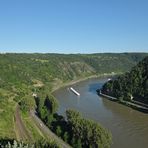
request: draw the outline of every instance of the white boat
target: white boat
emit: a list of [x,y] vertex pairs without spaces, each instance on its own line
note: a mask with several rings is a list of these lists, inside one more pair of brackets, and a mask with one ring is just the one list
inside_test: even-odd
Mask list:
[[70,86],[70,90],[78,96],[80,96],[80,93],[79,93],[71,87]]

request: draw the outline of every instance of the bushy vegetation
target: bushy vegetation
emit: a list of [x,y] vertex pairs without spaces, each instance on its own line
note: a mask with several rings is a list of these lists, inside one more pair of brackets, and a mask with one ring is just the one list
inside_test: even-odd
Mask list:
[[67,120],[62,116],[61,116],[56,113],[55,114],[57,107],[57,103],[53,97],[51,96],[49,97],[47,96],[44,101],[45,102],[41,102],[39,98],[36,98],[37,106],[37,112],[39,116],[50,129],[56,134],[63,139],[63,140],[71,145],[75,148],[87,148],[91,147],[96,148],[106,148],[110,147],[112,140],[110,132],[105,129],[102,127],[97,123],[91,120],[85,119],[81,116],[79,112],[72,110],[67,110],[66,112]]
[[108,82],[103,86],[102,91],[103,93],[108,94],[117,98],[120,100],[126,100],[131,101],[131,99],[137,100],[148,104],[148,56],[141,61],[134,67],[133,67],[131,71],[124,74],[125,75],[120,76],[116,79]]
[[48,123],[48,125],[50,125],[52,120],[53,120],[53,115],[57,110],[58,106],[58,102],[57,101],[54,97],[55,96],[50,95],[50,96],[47,95],[45,99],[41,99],[38,97],[35,98],[37,106],[36,112],[37,111],[39,117],[46,123]]
[[67,110],[66,112],[68,124],[69,124],[72,134],[72,143],[74,147],[82,147],[87,148],[85,147],[91,148],[89,147],[96,148],[106,148],[110,147],[112,139],[111,138],[111,134],[107,130],[102,127],[97,123],[91,120],[85,119],[83,118],[79,112],[72,110]]
[[8,140],[5,139],[6,140],[1,139],[3,140],[0,140],[0,147],[3,148],[60,148],[60,146],[59,146],[53,141],[49,142],[48,140],[48,142],[42,139],[34,143],[30,144],[22,142],[19,142],[15,140],[6,139]]

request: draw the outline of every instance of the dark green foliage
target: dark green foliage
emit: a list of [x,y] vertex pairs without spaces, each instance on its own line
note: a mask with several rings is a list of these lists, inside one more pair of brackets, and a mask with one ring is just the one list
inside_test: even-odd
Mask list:
[[61,128],[62,127],[58,126],[56,128],[56,134],[60,137],[62,132]]
[[107,130],[103,128],[97,123],[91,120],[86,119],[82,118],[82,117],[79,112],[71,110],[67,110],[66,112],[68,123],[69,123],[71,127],[73,139],[72,137],[72,143],[74,147],[85,147],[102,148],[106,148],[110,147],[111,143],[111,135]]
[[67,119],[66,121],[63,116],[61,116],[54,112],[51,112],[51,106],[50,97],[47,96],[43,103],[41,102],[39,98],[36,98],[38,104],[37,109],[37,111],[40,117],[49,128],[66,142],[70,144],[75,148],[79,148],[84,147],[84,148],[91,147],[97,148],[99,147],[106,148],[110,147],[111,143],[111,134],[105,129],[95,122],[94,121],[82,118],[82,117],[79,112],[74,111],[72,110],[68,110],[66,111]]
[[48,123],[49,126],[50,124],[53,120],[53,115],[57,110],[58,106],[58,102],[57,101],[54,97],[55,96],[49,95],[49,96],[47,95],[45,99],[40,99],[39,97],[35,97],[36,104],[37,106],[36,110],[40,118],[46,123]]
[[48,94],[45,99],[44,104],[46,107],[50,112],[52,114],[56,112],[58,107],[58,103],[56,99],[55,99],[51,94],[49,98]]
[[137,100],[148,104],[148,57],[146,57],[140,62],[139,62],[137,66],[133,67],[131,71],[123,75],[118,77],[116,80],[110,81],[104,84],[103,89],[102,87],[102,92],[103,92],[112,96],[116,97],[120,100],[122,100],[122,99],[130,101],[132,96],[134,100]]
[[82,144],[80,139],[78,138],[73,137],[71,141],[71,145],[75,148],[82,148]]
[[4,138],[5,139],[0,139],[0,147],[3,147],[7,145],[9,141],[10,144],[13,144],[14,140],[15,139],[10,139]]
[[20,108],[21,110],[25,112],[29,110],[29,106],[28,102],[25,101],[25,99],[23,99],[19,102]]
[[60,148],[60,146],[54,141],[48,142],[50,141],[47,142],[46,140],[42,139],[38,141],[33,145],[35,148]]
[[69,138],[68,132],[65,132],[63,136],[64,141],[66,142],[70,141],[68,140]]

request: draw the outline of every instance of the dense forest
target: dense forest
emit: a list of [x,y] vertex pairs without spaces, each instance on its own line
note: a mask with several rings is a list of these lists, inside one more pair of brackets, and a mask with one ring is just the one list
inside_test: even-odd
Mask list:
[[134,100],[142,102],[148,104],[148,57],[146,57],[135,66],[132,68],[130,72],[126,72],[126,73],[118,77],[117,79],[108,81],[102,88],[102,92],[109,95],[117,98],[122,101],[122,100],[126,100],[129,101]]
[[[115,54],[109,53],[103,54],[71,54],[67,55],[63,54],[40,54],[36,53],[32,54],[23,54],[7,53],[5,54],[0,54],[0,120],[0,139],[15,139],[19,140],[30,141],[34,143],[43,137],[42,133],[36,129],[34,123],[30,117],[29,110],[36,108],[36,103],[33,96],[37,94],[42,100],[40,105],[44,108],[39,110],[38,109],[39,116],[45,115],[49,113],[49,110],[46,110],[46,107],[43,107],[45,98],[47,102],[44,104],[49,105],[48,98],[52,98],[50,94],[52,90],[56,88],[61,86],[66,83],[91,76],[93,75],[98,76],[104,76],[107,74],[119,74],[127,72],[148,54],[146,53],[129,53]],[[56,122],[55,118],[61,118],[55,114],[55,110],[50,110],[50,115],[47,120],[43,118],[44,122],[50,123],[52,132],[53,131],[63,139],[72,145],[72,143],[77,145],[85,145],[84,140],[80,139],[82,141],[75,141],[74,131],[69,135],[67,134],[66,129],[64,130],[60,127],[59,122]],[[22,139],[18,133],[16,123],[16,108],[19,103],[20,107],[20,114],[25,127],[27,132],[31,138],[31,140],[29,137]],[[84,119],[80,116],[78,121],[84,123],[88,123],[88,127],[94,125],[92,126],[97,126],[92,121],[88,121]],[[61,131],[66,131],[64,132],[61,135]],[[52,102],[52,103],[56,105],[56,102]],[[62,119],[62,123],[66,123]],[[106,135],[103,136],[106,137]]]

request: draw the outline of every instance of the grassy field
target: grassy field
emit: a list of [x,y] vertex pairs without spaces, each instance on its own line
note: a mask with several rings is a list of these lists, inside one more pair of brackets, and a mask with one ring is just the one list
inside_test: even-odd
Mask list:
[[17,103],[14,101],[13,100],[14,97],[12,93],[3,89],[0,89],[0,138],[16,138],[15,131],[14,126],[15,128],[14,120],[14,116],[15,108]]
[[22,112],[21,112],[22,119],[29,134],[31,138],[31,141],[34,142],[39,140],[43,138],[46,138],[40,130],[35,124],[31,117],[30,116],[29,112],[24,113]]

